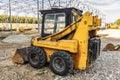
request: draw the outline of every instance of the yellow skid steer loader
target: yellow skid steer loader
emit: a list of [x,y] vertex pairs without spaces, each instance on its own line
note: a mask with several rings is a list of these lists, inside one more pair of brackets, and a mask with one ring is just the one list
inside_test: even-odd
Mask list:
[[49,62],[51,70],[55,73],[62,76],[66,75],[72,71],[74,67],[76,69],[84,70],[92,66],[92,65],[97,58],[100,54],[100,46],[101,42],[99,38],[96,33],[96,32],[101,24],[101,18],[100,20],[96,14],[96,16],[92,16],[90,12],[87,12],[83,14],[81,10],[74,8],[64,8],[60,9],[56,8],[54,8],[50,10],[44,10],[40,11],[43,16],[42,17],[42,24],[41,37],[37,37],[33,38],[31,42],[31,46],[26,48],[21,49],[17,49],[16,53],[12,59],[14,63],[18,63],[23,64],[27,62],[29,62],[30,65],[35,68],[40,68],[44,66],[46,62]]

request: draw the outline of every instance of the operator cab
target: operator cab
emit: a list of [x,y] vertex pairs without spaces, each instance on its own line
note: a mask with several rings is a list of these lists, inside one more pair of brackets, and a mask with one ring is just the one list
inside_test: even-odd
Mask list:
[[74,10],[80,14],[78,15],[82,15],[82,11],[78,9],[74,8],[64,8],[60,9],[58,8],[54,8],[50,10],[42,10],[40,11],[43,16],[42,19],[42,27],[41,36],[44,37],[48,36],[54,33],[59,32],[69,25],[74,21],[75,21],[75,18],[72,13],[72,10]]

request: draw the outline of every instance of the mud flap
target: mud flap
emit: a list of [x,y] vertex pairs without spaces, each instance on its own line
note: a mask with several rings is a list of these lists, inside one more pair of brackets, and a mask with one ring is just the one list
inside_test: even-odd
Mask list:
[[15,54],[12,59],[13,63],[24,64],[28,62],[28,54],[30,50],[31,47],[24,47],[26,48],[17,49],[15,53]]

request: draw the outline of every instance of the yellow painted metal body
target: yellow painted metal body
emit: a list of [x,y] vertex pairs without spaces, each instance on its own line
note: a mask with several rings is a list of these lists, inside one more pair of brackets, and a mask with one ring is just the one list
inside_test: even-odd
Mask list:
[[[89,33],[90,31],[94,31],[96,35],[97,26],[100,26],[101,24],[101,20],[97,18],[99,17],[97,16],[91,16],[89,12],[87,12],[82,16],[77,15],[77,13],[74,13],[74,15],[78,18],[77,21],[72,23],[63,30],[62,31],[51,35],[44,38],[35,38],[32,40],[32,44],[35,46],[42,47],[46,53],[47,57],[47,61],[49,62],[50,61],[50,57],[55,51],[60,50],[69,52],[73,59],[75,68],[78,69],[84,70],[89,67],[87,59],[88,59],[88,43]],[[65,36],[67,35],[70,34],[69,38],[65,40],[58,40]]]

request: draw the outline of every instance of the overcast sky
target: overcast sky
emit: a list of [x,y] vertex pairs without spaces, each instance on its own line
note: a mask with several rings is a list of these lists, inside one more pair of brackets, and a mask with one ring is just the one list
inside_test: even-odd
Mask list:
[[117,19],[120,18],[120,0],[85,0],[92,4],[95,8],[98,8],[101,12],[102,10],[102,14],[103,12],[106,16],[106,21],[109,22],[113,22]]
[[[119,17],[120,19],[120,0],[79,0],[85,2],[86,2],[86,1],[94,7],[98,9],[104,14],[106,15],[106,22],[113,22],[117,20]],[[6,1],[8,0],[4,0],[2,1]],[[44,0],[46,1],[48,0]],[[0,1],[1,1],[2,0],[0,0]]]

